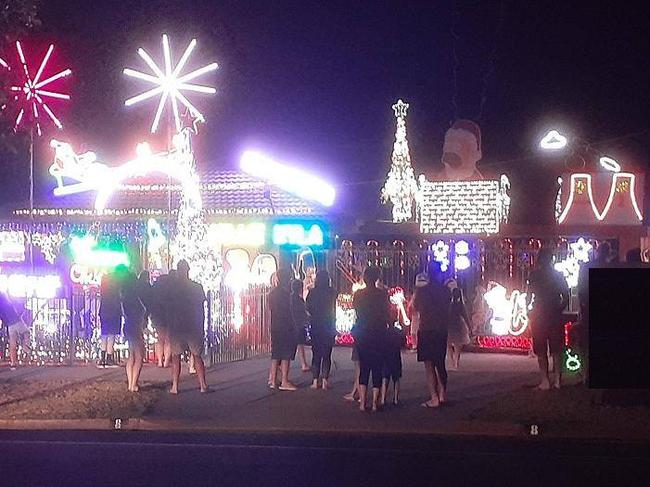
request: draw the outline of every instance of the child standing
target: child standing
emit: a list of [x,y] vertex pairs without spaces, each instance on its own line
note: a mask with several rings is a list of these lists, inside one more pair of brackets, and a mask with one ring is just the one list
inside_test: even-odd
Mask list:
[[402,370],[401,349],[405,346],[406,338],[403,330],[397,322],[388,328],[385,354],[383,366],[383,377],[380,404],[384,406],[386,402],[388,387],[392,379],[393,385],[393,403],[396,407],[399,403],[400,380],[402,375]]
[[449,347],[449,354],[452,365],[452,369],[457,370],[459,366],[460,358],[463,345],[470,344],[469,327],[469,320],[467,311],[463,299],[461,290],[457,287],[452,290],[452,299],[449,310],[449,333],[448,337]]

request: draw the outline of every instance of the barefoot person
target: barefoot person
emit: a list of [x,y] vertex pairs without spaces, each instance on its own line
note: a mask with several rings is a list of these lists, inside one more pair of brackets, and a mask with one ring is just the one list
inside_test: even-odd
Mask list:
[[10,367],[13,371],[18,365],[18,344],[21,343],[24,350],[29,354],[30,350],[30,332],[29,328],[17,312],[10,298],[4,293],[0,291],[0,320],[7,329],[9,338]]
[[298,279],[294,279],[291,283],[291,310],[297,345],[297,353],[301,363],[301,368],[302,372],[308,372],[312,369],[308,366],[306,358],[307,336],[307,328],[309,324],[309,316],[306,310],[306,305],[303,297],[304,291],[304,284],[302,280]]
[[353,299],[353,304],[357,317],[357,324],[354,338],[356,343],[360,361],[359,392],[360,399],[359,410],[366,411],[367,389],[371,375],[372,377],[372,412],[378,411],[380,389],[383,381],[382,372],[383,355],[385,348],[385,341],[390,312],[390,307],[388,295],[384,290],[377,287],[377,283],[380,278],[380,269],[376,267],[368,267],[364,272],[363,279],[367,287],[356,292]]
[[418,276],[418,280],[423,281],[428,278],[428,283],[421,287],[417,287],[412,305],[414,310],[419,313],[420,317],[417,345],[417,360],[425,364],[427,383],[430,398],[421,405],[428,408],[436,408],[446,401],[447,375],[445,362],[447,349],[448,313],[450,298],[448,290],[440,281],[440,271],[434,267],[431,278],[425,275]]
[[283,391],[294,391],[298,388],[289,381],[289,373],[290,361],[295,359],[296,349],[295,334],[290,306],[290,288],[291,272],[285,268],[280,268],[276,274],[277,284],[269,295],[269,304],[271,319],[271,334],[272,362],[269,380],[269,388],[275,389],[277,382],[277,370],[279,365],[281,372],[281,381],[279,389]]
[[209,390],[206,379],[205,365],[202,358],[204,343],[204,324],[205,316],[204,305],[206,298],[202,285],[189,279],[190,265],[184,260],[180,260],[177,265],[177,276],[173,283],[173,292],[170,296],[170,306],[171,310],[170,331],[172,371],[172,386],[169,393],[177,394],[181,367],[181,354],[188,349],[193,358],[201,392],[205,393]]
[[[563,341],[563,333],[562,312],[568,303],[569,294],[567,285],[563,275],[553,269],[553,255],[550,249],[542,247],[537,257],[537,267],[530,275],[528,281],[528,294],[534,296],[532,305],[532,309],[529,313],[533,342],[533,350],[537,357],[541,379],[539,389],[548,391],[551,387],[560,388],[561,384]],[[549,352],[552,357],[555,371],[555,376],[552,382],[549,373]]]
[[329,377],[331,366],[331,357],[336,335],[336,293],[330,284],[330,275],[326,270],[316,272],[314,287],[307,296],[307,309],[311,317],[312,355],[312,375],[313,379],[312,388],[316,389],[320,387],[325,390],[330,388]]
[[452,291],[452,300],[449,307],[449,323],[448,350],[451,361],[451,366],[453,370],[458,370],[463,346],[470,343],[469,328],[470,321],[462,295],[461,289],[456,287]]
[[151,289],[151,307],[150,311],[152,324],[157,334],[157,341],[154,347],[158,367],[163,367],[168,368],[171,363],[171,345],[169,337],[169,328],[171,312],[169,306],[170,296],[174,292],[173,285],[174,275],[171,271],[170,274],[162,275],[158,277]]
[[129,353],[125,368],[128,384],[128,390],[132,392],[139,392],[139,377],[143,366],[144,344],[143,334],[144,330],[145,307],[143,305],[140,296],[140,285],[134,273],[128,271],[124,276],[121,285],[121,295],[122,309],[124,317],[124,335],[128,341]]

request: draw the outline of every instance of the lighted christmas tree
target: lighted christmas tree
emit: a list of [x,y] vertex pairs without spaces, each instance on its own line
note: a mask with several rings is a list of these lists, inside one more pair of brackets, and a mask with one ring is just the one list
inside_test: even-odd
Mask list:
[[207,230],[199,190],[198,177],[196,173],[194,156],[191,148],[190,129],[186,128],[176,137],[181,137],[178,147],[178,155],[186,166],[188,176],[193,184],[185,185],[181,198],[172,250],[174,267],[182,258],[190,264],[190,278],[202,284],[206,291],[215,291],[219,289],[222,273],[222,266],[221,255],[208,244],[207,237]]
[[392,213],[394,222],[404,222],[413,219],[413,204],[419,191],[411,163],[405,124],[406,113],[409,105],[401,100],[392,106],[397,120],[397,126],[391,161],[391,167],[381,193],[382,203],[390,202],[393,206]]

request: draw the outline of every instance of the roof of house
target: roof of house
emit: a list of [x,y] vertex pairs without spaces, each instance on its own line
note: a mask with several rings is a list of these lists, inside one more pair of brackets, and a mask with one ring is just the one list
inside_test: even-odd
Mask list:
[[[238,216],[252,215],[273,217],[282,216],[323,216],[326,212],[325,208],[316,203],[308,201],[239,171],[210,170],[200,173],[200,187],[204,209],[207,215]],[[172,214],[178,210],[182,187],[174,182],[170,184],[166,176],[148,176],[129,179],[109,198],[104,214],[108,216],[130,218],[163,215],[168,212],[171,197]],[[97,216],[94,210],[96,191],[85,192],[61,196],[48,195],[46,201],[40,200],[35,203],[35,216],[44,218]],[[28,204],[23,203],[19,208],[13,207],[12,216],[29,216]]]

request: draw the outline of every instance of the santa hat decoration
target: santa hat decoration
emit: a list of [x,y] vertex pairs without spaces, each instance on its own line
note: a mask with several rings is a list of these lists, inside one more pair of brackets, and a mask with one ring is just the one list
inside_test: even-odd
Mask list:
[[470,120],[464,119],[459,119],[454,122],[450,128],[450,129],[463,130],[471,133],[475,138],[477,142],[477,150],[481,151],[481,131],[479,125],[474,122]]

